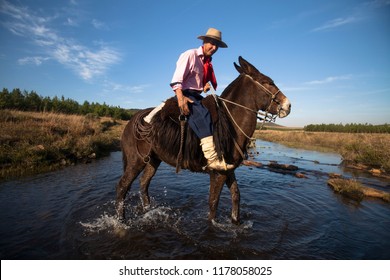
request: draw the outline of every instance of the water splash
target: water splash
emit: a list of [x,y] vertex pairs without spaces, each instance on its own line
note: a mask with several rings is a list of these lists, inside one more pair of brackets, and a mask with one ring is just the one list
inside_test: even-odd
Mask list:
[[239,225],[236,225],[232,224],[230,220],[219,222],[212,220],[212,225],[217,229],[227,233],[231,233],[235,236],[237,236],[241,234],[244,234],[251,230],[253,227],[254,222],[249,220],[245,221]]
[[105,212],[100,216],[89,222],[79,222],[86,232],[91,233],[98,233],[103,231],[116,233],[124,231],[128,231],[132,229],[136,229],[141,230],[149,227],[159,227],[162,225],[174,225],[181,220],[178,213],[174,211],[170,207],[160,206],[152,208],[145,212],[139,210],[138,206],[132,206],[129,212],[131,218],[124,223],[120,222],[115,215],[111,215]]
[[101,215],[101,216],[90,222],[79,222],[86,230],[88,232],[92,233],[96,233],[102,231],[109,230],[113,228],[121,228],[126,229],[130,228],[126,225],[120,222],[115,216],[105,213]]
[[172,213],[172,209],[168,207],[165,207],[161,206],[163,207],[158,207],[150,210],[146,212],[143,216],[141,216],[139,220],[143,223],[149,224],[153,224],[161,222],[168,222],[169,219],[171,215],[175,215]]

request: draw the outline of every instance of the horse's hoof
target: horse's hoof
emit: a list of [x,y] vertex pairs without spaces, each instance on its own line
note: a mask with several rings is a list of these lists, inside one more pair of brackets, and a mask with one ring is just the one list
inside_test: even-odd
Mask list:
[[151,208],[150,204],[146,204],[148,205],[143,205],[143,210],[144,212],[148,212]]
[[125,219],[124,215],[122,216],[123,215],[119,215],[121,216],[117,215],[116,218],[120,224],[125,224]]

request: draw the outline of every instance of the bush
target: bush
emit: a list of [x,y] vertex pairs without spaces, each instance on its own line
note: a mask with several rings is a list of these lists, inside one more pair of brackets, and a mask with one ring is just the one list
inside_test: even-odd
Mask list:
[[390,125],[388,124],[379,125],[365,124],[356,124],[353,123],[349,124],[345,124],[347,125],[339,124],[311,124],[304,127],[305,132],[306,131],[319,132],[334,132],[357,133],[390,133]]

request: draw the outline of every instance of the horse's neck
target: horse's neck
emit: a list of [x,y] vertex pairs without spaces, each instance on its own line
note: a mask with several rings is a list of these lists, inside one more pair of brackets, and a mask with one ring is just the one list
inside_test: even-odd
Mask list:
[[241,105],[249,109],[257,112],[259,108],[256,108],[257,104],[254,103],[253,93],[255,89],[253,85],[252,78],[244,74],[241,74],[228,86],[222,94],[221,97]]
[[247,138],[252,136],[256,127],[257,117],[256,111],[257,113],[256,103],[255,105],[252,96],[253,93],[249,92],[252,89],[244,84],[245,77],[238,77],[236,83],[236,84],[231,87],[226,88],[228,91],[224,93],[221,97],[237,104],[233,104],[229,102],[224,102],[230,112],[234,128],[238,136],[238,140],[244,144],[248,140]]

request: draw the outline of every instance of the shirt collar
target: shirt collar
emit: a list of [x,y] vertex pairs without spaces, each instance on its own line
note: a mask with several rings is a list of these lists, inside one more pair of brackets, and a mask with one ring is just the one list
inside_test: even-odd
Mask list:
[[201,45],[196,51],[196,52],[199,57],[203,57],[204,56],[203,51],[203,49]]

